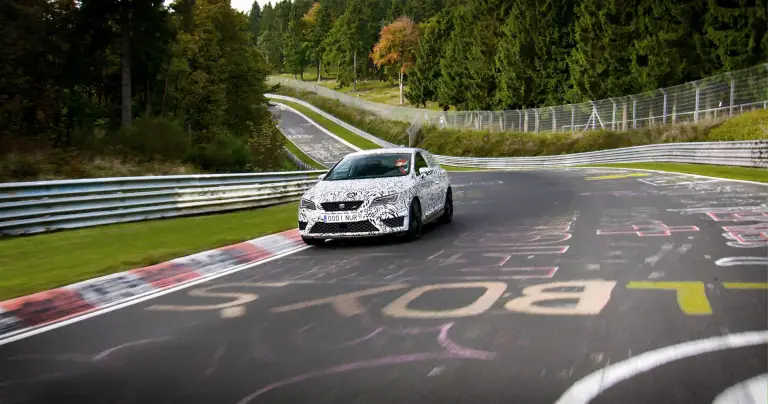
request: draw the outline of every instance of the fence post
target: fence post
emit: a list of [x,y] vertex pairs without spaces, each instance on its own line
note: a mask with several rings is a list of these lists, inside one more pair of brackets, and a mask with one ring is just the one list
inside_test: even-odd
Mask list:
[[733,116],[733,112],[735,97],[735,79],[731,76],[731,72],[726,74],[730,77],[730,84],[729,105],[729,116],[731,117]]
[[699,108],[700,96],[700,88],[698,83],[694,81],[693,85],[695,86],[695,97],[694,118],[694,123],[698,123]]
[[552,116],[552,130],[553,132],[557,132],[557,130],[556,111],[554,107],[550,107],[551,110],[553,115]]
[[616,104],[613,98],[608,99],[611,101],[612,105],[612,113],[611,130],[614,131],[615,131],[616,111]]
[[522,115],[520,110],[518,109],[516,110],[514,110],[518,113],[519,119],[518,132],[522,130]]
[[537,108],[534,109],[535,117],[535,123],[534,121],[535,129],[535,133],[539,134],[539,109]]
[[637,101],[634,96],[630,96],[631,99],[633,103],[632,104],[632,128],[635,129],[637,128],[636,123],[637,125],[636,116],[636,111]]
[[571,109],[571,124],[570,124],[572,133],[573,132],[575,132],[575,126],[574,128],[575,118],[575,110],[573,104],[570,105]]
[[663,93],[663,106],[662,119],[662,123],[665,124],[667,123],[667,102],[668,100],[667,91],[664,89],[659,90]]

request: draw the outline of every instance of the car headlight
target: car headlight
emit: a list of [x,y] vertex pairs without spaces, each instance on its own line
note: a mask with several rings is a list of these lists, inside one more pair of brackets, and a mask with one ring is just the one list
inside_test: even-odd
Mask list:
[[301,199],[300,206],[301,209],[313,210],[317,209],[316,205],[313,201],[305,199]]
[[379,206],[384,206],[393,204],[398,201],[399,195],[400,194],[393,194],[395,195],[390,195],[382,197],[380,197],[374,200],[373,201],[370,206],[371,208]]

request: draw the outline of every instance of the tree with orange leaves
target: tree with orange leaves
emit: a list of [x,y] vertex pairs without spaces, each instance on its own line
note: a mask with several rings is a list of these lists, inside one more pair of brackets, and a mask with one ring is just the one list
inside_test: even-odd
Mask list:
[[378,42],[374,46],[370,56],[377,68],[384,66],[390,66],[396,69],[398,73],[400,94],[400,104],[404,104],[403,89],[403,78],[405,73],[415,63],[415,54],[419,39],[419,32],[418,28],[410,18],[402,16],[381,29]]

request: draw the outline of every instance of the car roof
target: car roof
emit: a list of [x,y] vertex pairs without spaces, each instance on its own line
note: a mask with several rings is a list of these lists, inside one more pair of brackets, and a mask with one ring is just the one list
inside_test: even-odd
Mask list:
[[403,147],[391,147],[389,148],[381,148],[365,150],[362,150],[348,154],[347,156],[352,156],[373,155],[378,154],[401,153],[406,153],[413,154],[417,152],[423,152],[425,151],[419,148]]

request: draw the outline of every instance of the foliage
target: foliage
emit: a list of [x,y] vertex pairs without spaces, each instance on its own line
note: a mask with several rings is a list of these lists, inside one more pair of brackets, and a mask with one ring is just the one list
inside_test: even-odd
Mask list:
[[383,65],[389,65],[394,66],[397,73],[404,73],[414,64],[415,58],[415,52],[419,37],[418,28],[409,17],[400,17],[380,30],[379,40],[374,46],[370,56],[376,67],[380,68]]
[[62,150],[74,148],[87,152],[127,153],[132,158],[191,162],[204,165],[207,171],[245,170],[254,167],[265,169],[279,164],[274,158],[276,136],[264,93],[268,90],[265,80],[269,69],[264,58],[253,42],[258,26],[259,7],[255,5],[249,17],[235,10],[224,0],[177,0],[167,8],[161,0],[95,0],[86,2],[9,0],[0,4],[0,25],[4,26],[0,45],[0,136],[16,139],[32,139]]
[[[361,57],[368,54],[395,55],[381,49],[382,34],[389,35],[382,29],[404,15],[417,23],[423,34],[415,47],[413,68],[407,72],[405,95],[414,106],[432,101],[445,108],[474,109],[531,108],[627,95],[696,80],[728,71],[751,67],[768,60],[768,0],[578,0],[317,0],[319,9],[328,8],[331,23],[320,41],[317,37],[303,39],[314,63],[321,60],[326,72],[333,72],[341,89],[361,79],[391,80],[396,74],[387,62],[379,63],[383,70]],[[283,0],[275,8],[288,8],[292,2]],[[272,63],[273,71],[282,72],[285,66]],[[271,21],[279,26],[279,15],[273,14]],[[284,33],[289,28],[286,22],[280,32]]]

